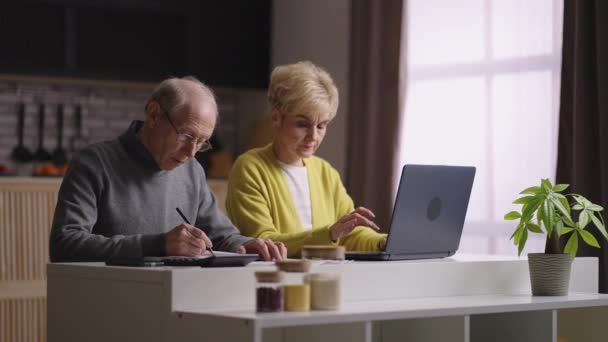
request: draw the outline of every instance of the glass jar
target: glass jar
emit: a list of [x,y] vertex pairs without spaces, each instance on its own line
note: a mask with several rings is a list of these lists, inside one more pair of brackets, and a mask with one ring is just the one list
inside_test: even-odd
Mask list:
[[321,245],[305,245],[302,249],[302,259],[308,259],[335,260],[345,260],[345,246]]
[[341,277],[340,273],[332,272],[322,272],[320,273],[314,273],[310,275],[311,299],[311,308],[314,310],[336,310],[340,309],[342,301],[341,281]]
[[310,311],[310,285],[307,283],[302,283],[300,284],[287,284],[283,286],[284,292],[284,297],[285,311],[294,311],[301,312]]
[[256,282],[256,312],[279,312],[283,310],[283,292],[282,281],[284,277],[284,273],[279,271],[260,271],[255,272]]
[[307,273],[312,263],[308,260],[301,259],[299,260],[291,260],[277,261],[276,263],[279,269],[285,272],[285,277],[283,283],[284,307],[285,311],[310,311],[310,285],[307,278],[308,273]]

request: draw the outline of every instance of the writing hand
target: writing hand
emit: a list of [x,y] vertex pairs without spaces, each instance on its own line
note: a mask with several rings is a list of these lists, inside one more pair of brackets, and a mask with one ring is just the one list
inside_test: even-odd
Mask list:
[[196,256],[200,255],[208,248],[212,248],[212,242],[203,231],[189,224],[184,223],[177,226],[165,234],[165,250],[167,256]]

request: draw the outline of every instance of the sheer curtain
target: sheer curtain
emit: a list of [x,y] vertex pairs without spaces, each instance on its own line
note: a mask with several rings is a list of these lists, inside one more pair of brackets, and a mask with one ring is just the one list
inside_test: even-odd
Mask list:
[[[561,57],[563,0],[409,0],[404,8],[404,55],[406,92],[399,150],[400,163],[471,165],[478,167],[459,251],[465,253],[514,254],[518,251],[509,239],[514,228],[512,222],[503,222],[503,215],[516,207],[512,202],[523,188],[540,182],[541,178],[555,178]],[[544,235],[530,236],[524,253],[544,250]]]

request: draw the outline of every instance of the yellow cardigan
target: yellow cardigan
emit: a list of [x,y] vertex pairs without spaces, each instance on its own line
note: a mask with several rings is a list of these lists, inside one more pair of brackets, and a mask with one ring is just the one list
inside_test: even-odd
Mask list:
[[[283,173],[277,162],[271,144],[264,147],[253,149],[240,156],[235,163],[230,174],[226,202],[228,216],[244,235],[275,240],[285,243],[290,257],[299,256],[303,245],[325,245],[332,244],[329,228],[342,217],[354,210],[354,204],[344,187],[338,173],[329,163],[318,157],[311,157],[304,160],[308,175],[311,201],[312,230],[303,229]],[[378,250],[380,242],[385,238],[387,234],[380,234],[367,227],[356,227],[351,233],[339,239],[337,244],[345,246],[347,250],[370,251]]]

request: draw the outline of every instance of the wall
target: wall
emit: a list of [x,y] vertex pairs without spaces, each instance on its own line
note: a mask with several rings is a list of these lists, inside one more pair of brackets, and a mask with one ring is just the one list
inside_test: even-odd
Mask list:
[[[65,106],[64,113],[64,132],[63,147],[71,153],[70,142],[75,132],[73,116],[75,105],[80,104],[83,108],[83,134],[90,143],[112,139],[124,131],[132,120],[143,119],[143,107],[154,85],[143,83],[131,84],[126,82],[108,84],[103,82],[41,78],[4,79],[0,76],[0,163],[8,165],[10,169],[20,175],[26,176],[31,174],[35,163],[16,163],[11,160],[11,152],[17,143],[16,132],[18,103],[22,102],[26,104],[25,121],[24,144],[33,153],[38,145],[37,123],[38,119],[38,104],[45,104],[44,148],[52,153],[57,143],[56,119],[57,105],[62,102]],[[225,146],[236,153],[240,152],[247,146],[251,124],[255,118],[251,113],[264,111],[265,90],[234,89],[215,89],[220,112],[220,121],[217,128],[218,135]]]
[[293,0],[273,1],[272,45],[272,53],[271,58],[273,66],[305,60],[309,60],[325,68],[333,77],[338,87],[340,94],[340,104],[337,115],[331,124],[327,135],[317,154],[331,163],[340,173],[344,177],[346,169],[346,154],[348,111],[350,16],[350,0],[309,0],[305,1]]
[[[127,83],[109,86],[102,83],[75,82],[71,83],[56,82],[52,79],[7,79],[0,76],[0,163],[5,163],[22,175],[31,174],[32,164],[11,163],[10,152],[16,144],[16,120],[17,102],[22,101],[27,104],[26,113],[25,145],[31,150],[35,150],[37,145],[37,103],[46,103],[45,142],[44,147],[52,152],[56,145],[55,113],[57,103],[66,103],[64,126],[64,147],[69,147],[69,140],[73,135],[73,105],[79,103],[83,105],[84,133],[90,142],[111,139],[125,130],[131,120],[141,118],[143,114],[143,105],[153,85],[132,86]],[[332,75],[340,91],[340,108],[317,154],[328,160],[341,174],[345,175],[348,111],[350,13],[350,0],[312,0],[306,1],[282,0],[273,2],[272,66],[304,60],[310,60],[328,70]],[[238,154],[248,148],[251,135],[251,129],[263,115],[268,113],[265,90],[255,89],[216,89],[220,109],[220,119],[218,130],[226,145]]]

